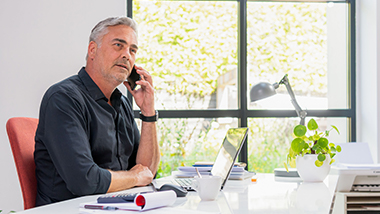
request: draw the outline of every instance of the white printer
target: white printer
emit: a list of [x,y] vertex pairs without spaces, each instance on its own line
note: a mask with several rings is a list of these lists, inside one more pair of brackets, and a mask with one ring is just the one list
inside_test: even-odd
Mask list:
[[367,143],[343,143],[339,144],[342,148],[342,153],[337,153],[336,158],[337,163],[332,166],[330,173],[333,174],[338,174],[339,176],[337,184],[337,191],[343,192],[356,191],[366,191],[364,192],[373,191],[380,192],[380,164],[374,164],[372,158],[369,148]]
[[352,164],[348,165],[344,164],[340,164],[337,166],[332,166],[331,171],[332,174],[338,174],[339,176],[337,184],[337,191],[343,192],[356,191],[375,191],[380,192],[380,164],[369,166],[371,165],[366,165]]

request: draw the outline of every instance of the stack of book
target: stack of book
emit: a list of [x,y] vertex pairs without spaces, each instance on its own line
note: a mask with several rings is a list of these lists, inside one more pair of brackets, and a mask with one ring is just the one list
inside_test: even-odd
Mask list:
[[[179,178],[185,178],[197,176],[196,168],[197,168],[201,175],[210,175],[213,164],[213,162],[196,162],[190,167],[178,167],[178,171],[173,171],[172,175]],[[235,165],[232,170],[229,179],[232,180],[243,180],[247,178],[251,178],[251,177],[256,174],[254,172],[250,172],[244,169],[244,166],[240,163],[235,163]]]

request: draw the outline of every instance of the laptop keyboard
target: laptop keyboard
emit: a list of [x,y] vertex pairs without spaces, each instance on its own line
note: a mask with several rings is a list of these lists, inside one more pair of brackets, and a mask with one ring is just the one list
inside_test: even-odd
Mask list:
[[194,191],[194,190],[191,186],[193,179],[194,178],[176,178],[175,181],[181,186],[185,189],[189,191]]

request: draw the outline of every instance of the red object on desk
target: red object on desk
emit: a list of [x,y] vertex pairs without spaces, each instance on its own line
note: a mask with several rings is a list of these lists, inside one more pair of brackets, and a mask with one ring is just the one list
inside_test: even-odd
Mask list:
[[141,195],[140,195],[136,197],[135,202],[137,206],[144,206],[145,204],[145,198]]

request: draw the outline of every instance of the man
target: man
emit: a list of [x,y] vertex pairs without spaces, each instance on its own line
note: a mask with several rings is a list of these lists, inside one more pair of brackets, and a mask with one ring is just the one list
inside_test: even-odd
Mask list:
[[[137,186],[145,186],[151,182],[157,170],[160,156],[156,133],[156,127],[157,113],[154,108],[154,92],[152,78],[149,73],[139,66],[135,66],[137,73],[141,76],[141,80],[135,83],[142,87],[134,91],[126,81],[134,65],[138,48],[137,39],[137,25],[132,19],[124,17],[106,19],[97,24],[91,32],[88,48],[86,67],[82,68],[77,75],[68,78],[50,87],[45,94],[41,104],[39,122],[35,139],[36,143],[34,156],[36,165],[37,192],[36,206],[52,203],[84,195],[97,194],[122,190]],[[134,120],[132,107],[126,97],[121,94],[117,87],[121,82],[125,85],[134,98],[141,111],[142,126],[141,131],[141,136]]]

